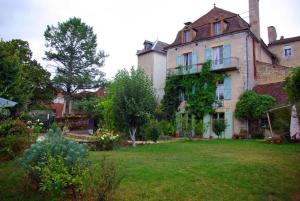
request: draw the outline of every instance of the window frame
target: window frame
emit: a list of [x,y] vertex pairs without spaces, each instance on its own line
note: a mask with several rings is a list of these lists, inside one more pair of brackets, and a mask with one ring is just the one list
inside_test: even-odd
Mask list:
[[188,52],[183,54],[184,60],[183,58],[184,62],[184,65],[183,65],[185,69],[189,70],[187,69],[191,68],[192,64],[192,52]]
[[184,42],[187,43],[191,41],[190,38],[190,31],[189,30],[185,30],[184,33]]
[[221,21],[218,21],[213,23],[214,36],[216,36],[222,34],[222,26]]
[[[284,46],[283,51],[283,56],[287,58],[292,56],[292,47],[288,45],[286,46]],[[289,52],[289,54],[285,54],[288,53]]]
[[[212,49],[212,60],[213,66],[217,66],[225,64],[224,63],[224,46],[222,45],[214,47]],[[215,59],[216,52],[215,50],[219,51],[218,52],[218,56],[219,55],[218,59]]]

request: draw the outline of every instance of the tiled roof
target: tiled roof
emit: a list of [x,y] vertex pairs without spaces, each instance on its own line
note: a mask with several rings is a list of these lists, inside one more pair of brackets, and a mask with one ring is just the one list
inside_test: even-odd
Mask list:
[[295,37],[287,38],[277,40],[269,44],[269,46],[277,45],[286,44],[288,43],[300,41],[300,36]]
[[146,54],[144,53],[152,52],[152,51],[164,54],[166,54],[165,46],[166,47],[170,44],[164,43],[166,42],[158,41],[158,40],[154,42],[148,41],[147,40],[143,43],[145,44],[145,43],[149,44],[149,46],[145,46],[145,48],[141,50],[139,50],[137,51],[137,55]]
[[276,99],[276,103],[280,105],[285,104],[288,102],[288,96],[286,92],[285,92],[283,88],[284,84],[283,82],[276,82],[278,83],[274,83],[259,85],[255,86],[253,90],[257,93],[263,95],[268,95],[272,96]]
[[[192,29],[196,31],[196,35],[192,41],[190,42],[197,41],[206,40],[210,38],[212,38],[211,33],[211,23],[212,23],[219,20],[225,20],[223,21],[227,23],[227,28],[225,29],[223,34],[226,34],[238,32],[246,30],[250,30],[250,27],[248,23],[242,19],[239,15],[222,9],[217,7],[214,7],[214,8],[194,22],[190,24],[188,29]],[[179,31],[175,40],[169,47],[180,45],[182,40],[182,31],[186,30],[185,27],[183,29]]]

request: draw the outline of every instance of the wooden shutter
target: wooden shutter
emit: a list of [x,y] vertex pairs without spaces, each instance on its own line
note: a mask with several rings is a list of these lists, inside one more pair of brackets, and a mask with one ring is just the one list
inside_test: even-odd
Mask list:
[[211,60],[211,48],[205,48],[205,62],[209,60]]
[[198,51],[196,50],[195,49],[192,53],[192,66],[191,73],[196,73],[197,71],[198,57]]
[[227,112],[225,112],[225,119],[227,126],[225,132],[225,138],[230,139],[228,138],[232,138],[233,132],[233,112],[229,111]]
[[224,66],[227,67],[231,65],[231,45],[229,44],[227,44],[223,46],[223,54],[224,62]]
[[231,100],[232,92],[232,83],[231,78],[230,76],[226,76],[224,79],[224,99],[227,100]]

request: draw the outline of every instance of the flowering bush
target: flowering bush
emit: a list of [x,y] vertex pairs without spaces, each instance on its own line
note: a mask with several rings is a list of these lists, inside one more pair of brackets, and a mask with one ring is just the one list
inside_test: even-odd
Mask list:
[[25,123],[19,120],[8,120],[0,123],[0,160],[7,160],[15,158],[17,156],[24,151],[26,147],[28,147],[31,143],[35,141],[35,135],[33,135],[31,129],[27,128]]
[[27,121],[27,127],[33,130],[34,133],[40,133],[43,129],[44,123],[42,122],[38,119],[35,121]]
[[95,134],[93,138],[96,144],[96,150],[112,150],[120,141],[120,137],[118,134],[114,134],[114,133],[106,129],[98,129]]

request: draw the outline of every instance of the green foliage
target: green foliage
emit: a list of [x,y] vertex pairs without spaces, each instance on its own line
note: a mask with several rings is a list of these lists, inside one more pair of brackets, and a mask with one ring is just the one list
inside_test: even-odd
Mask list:
[[31,58],[32,54],[28,42],[20,40],[13,40],[5,42],[1,40],[0,45],[0,96],[10,100],[16,101],[18,103],[16,107],[19,108],[23,108],[32,107],[41,103],[42,102],[47,102],[51,101],[54,94],[54,89],[51,82],[50,77],[50,73],[43,69],[41,65],[36,61]]
[[295,67],[292,71],[292,72],[285,80],[285,90],[287,91],[289,98],[292,102],[296,101],[300,101],[300,67]]
[[0,121],[4,119],[5,119],[11,115],[9,114],[11,114],[9,109],[4,108],[0,107]]
[[88,175],[89,171],[88,167],[81,163],[77,162],[71,167],[66,165],[64,159],[61,155],[52,156],[50,155],[47,159],[45,165],[41,169],[41,173],[40,190],[46,192],[50,192],[52,195],[52,199],[58,199],[65,195],[65,189],[70,188],[73,198],[77,197],[76,193],[84,191],[84,183],[85,179]]
[[47,134],[44,139],[39,141],[35,144],[31,145],[30,148],[25,151],[22,161],[22,163],[27,169],[32,170],[34,169],[36,171],[31,172],[32,176],[39,179],[41,172],[36,170],[41,170],[46,163],[48,157],[51,156],[55,157],[59,155],[64,158],[64,162],[67,166],[71,167],[75,165],[78,161],[83,164],[87,163],[86,158],[87,160],[88,152],[87,147],[83,145],[63,137],[59,128],[54,132],[53,130],[49,130]]
[[205,125],[203,121],[201,120],[199,120],[195,122],[195,128],[194,126],[195,133],[197,136],[202,137],[203,137],[203,132],[204,134],[206,127],[205,129]]
[[151,119],[153,120],[150,120],[148,124],[147,124],[143,130],[145,136],[147,140],[149,139],[155,142],[157,142],[162,131],[161,131],[159,123],[155,120]]
[[[102,113],[101,114],[101,118],[102,122],[101,126],[110,130],[116,130],[116,126],[115,117],[113,111],[113,104],[112,93],[109,93],[107,97],[101,99],[97,106]],[[109,85],[108,89],[110,90],[111,88]]]
[[226,129],[227,125],[225,120],[221,119],[215,119],[217,120],[213,120],[212,127],[213,130],[218,137],[218,139],[221,135]]
[[253,91],[246,91],[240,96],[239,100],[236,105],[235,113],[235,117],[239,119],[240,120],[247,120],[247,119],[251,120],[258,119],[264,117],[268,109],[269,110],[274,105],[275,101],[275,100],[272,96],[264,95],[259,95]]
[[115,80],[110,89],[110,93],[112,93],[112,109],[117,129],[125,133],[129,133],[129,134],[135,146],[135,136],[136,130],[145,124],[150,118],[153,114],[156,106],[156,102],[152,86],[150,81],[141,69],[135,70],[133,67],[130,72],[124,69],[118,72],[115,78]]
[[[46,46],[48,49],[46,52],[46,59],[58,63],[55,78],[54,76],[54,81],[57,87],[64,91],[68,98],[77,91],[75,90],[97,87],[103,83],[104,79],[104,73],[99,70],[99,69],[104,63],[106,56],[104,51],[97,51],[97,38],[93,31],[93,28],[82,22],[80,18],[73,17],[66,21],[67,22],[59,23],[56,27],[48,25],[44,34],[46,41]],[[67,109],[66,114],[70,113]],[[69,99],[67,99],[67,104],[69,103]]]
[[281,134],[289,132],[290,127],[291,113],[291,109],[290,107],[286,107],[276,110],[272,111],[270,114],[271,123],[273,131],[274,132],[278,134]]
[[111,150],[120,143],[120,136],[117,134],[115,134],[107,129],[99,128],[96,132],[92,139],[96,144],[96,150]]
[[[188,105],[187,109],[190,114],[195,116],[196,119],[202,119],[204,115],[213,112],[212,106],[215,100],[216,82],[223,80],[224,76],[210,71],[211,62],[209,61],[203,65],[201,73],[197,74],[177,75],[173,75],[167,78],[165,88],[165,95],[162,101],[162,107],[163,111],[167,113],[167,118],[174,120],[175,118],[175,114],[180,103],[179,96],[180,92],[184,92]],[[195,91],[193,93],[193,87],[195,87]]]
[[100,168],[96,168],[94,177],[96,177],[97,178],[93,180],[96,181],[91,185],[92,190],[96,196],[96,200],[101,201],[109,201],[113,200],[113,196],[115,191],[116,191],[124,177],[124,174],[120,168],[114,161],[110,160],[109,160],[104,156],[101,161],[100,164],[101,164]]
[[77,101],[75,103],[75,109],[82,112],[87,113],[91,118],[95,118],[98,119],[100,115],[101,111],[98,107],[97,107],[100,101],[101,100],[97,97],[93,97],[89,98],[84,98],[83,100]]
[[159,126],[161,131],[163,135],[167,136],[171,136],[175,134],[176,130],[176,129],[173,122],[165,120],[163,120],[159,122]]
[[19,120],[9,120],[2,122],[0,125],[0,160],[5,160],[12,159],[21,154],[25,149],[28,145],[35,141],[35,135],[31,135],[31,130],[27,128],[26,124]]

